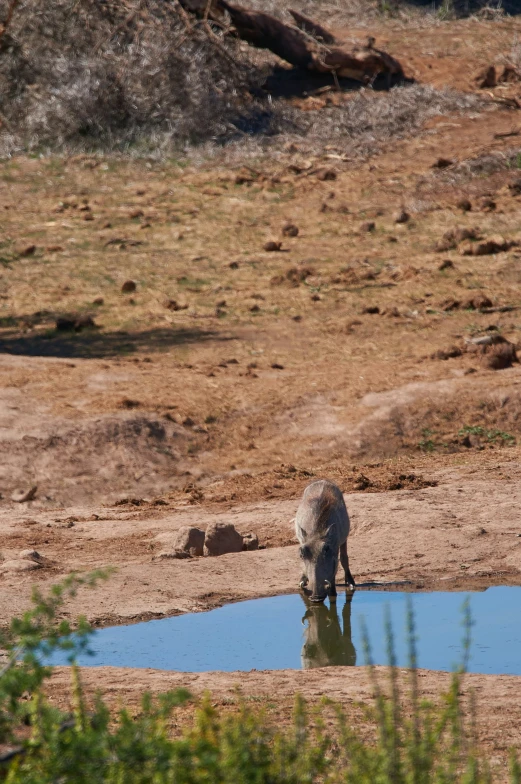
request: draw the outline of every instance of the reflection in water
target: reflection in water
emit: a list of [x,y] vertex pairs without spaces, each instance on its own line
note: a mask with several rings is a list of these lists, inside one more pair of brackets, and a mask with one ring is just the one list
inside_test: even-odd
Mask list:
[[356,651],[352,642],[351,625],[351,605],[353,597],[353,592],[346,592],[346,601],[342,610],[342,627],[341,629],[336,602],[332,602],[330,608],[323,604],[310,604],[302,597],[307,608],[302,620],[306,624],[305,639],[301,654],[302,666],[305,669],[327,666],[352,666],[356,664]]

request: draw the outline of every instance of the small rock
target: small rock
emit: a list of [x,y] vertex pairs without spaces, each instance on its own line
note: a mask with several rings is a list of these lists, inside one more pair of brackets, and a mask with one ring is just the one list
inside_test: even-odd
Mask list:
[[248,172],[244,173],[237,174],[234,181],[236,185],[242,185],[246,184],[249,185],[255,181],[256,177],[251,173]]
[[187,416],[182,422],[183,426],[188,427],[192,427],[195,425],[195,421],[189,416]]
[[463,353],[462,349],[456,346],[453,346],[446,350],[439,350],[435,352],[431,355],[431,359],[442,360],[447,360],[451,358],[455,358],[461,356]]
[[75,321],[74,328],[76,332],[80,331],[87,328],[94,328],[97,326],[93,319],[90,315],[82,315],[77,317]]
[[491,212],[495,210],[497,205],[495,201],[490,197],[483,197],[478,200],[478,207],[480,211],[487,212]]
[[480,242],[472,243],[466,243],[459,247],[459,252],[465,256],[476,256],[491,255],[497,253],[506,251],[518,244],[516,241],[508,241],[500,235],[496,235]]
[[510,183],[509,183],[508,187],[511,194],[515,196],[521,195],[521,177],[517,177],[517,178]]
[[260,311],[260,307],[258,304],[254,304],[249,308],[250,312],[255,313],[261,312]]
[[514,344],[507,342],[501,344],[497,344],[490,347],[483,355],[482,363],[485,368],[495,370],[505,369],[513,366],[513,364],[518,362],[516,351]]
[[276,241],[270,240],[272,241],[267,241],[263,246],[264,251],[269,252],[277,252],[281,250],[282,246],[282,242],[278,241]]
[[34,484],[30,489],[26,490],[22,490],[14,492],[11,496],[11,500],[17,503],[21,503],[28,502],[34,499],[38,488],[38,486]]
[[337,179],[337,174],[335,170],[330,168],[326,168],[320,170],[317,174],[317,179],[321,181],[332,181]]
[[290,222],[286,222],[282,228],[282,232],[283,236],[294,237],[298,236],[299,232],[299,227],[294,224]]
[[497,77],[497,82],[500,83],[513,82],[517,82],[521,81],[521,74],[512,64],[504,65]]
[[474,78],[474,82],[478,88],[478,89],[493,88],[497,86],[497,77],[496,70],[494,65],[489,65],[480,70]]
[[275,362],[271,364],[271,368],[274,369],[283,370],[284,368],[284,366],[282,364]]
[[204,531],[196,527],[190,526],[184,526],[180,528],[174,541],[174,549],[187,552],[191,557],[203,556],[205,535]]
[[118,404],[120,408],[128,409],[132,409],[139,408],[141,405],[140,401],[139,401],[125,397],[120,400]]
[[462,198],[457,202],[456,207],[464,212],[468,212],[472,210],[472,205],[469,199],[467,198]]
[[130,293],[136,291],[137,286],[135,281],[131,280],[126,280],[123,284],[121,288],[121,292],[124,293]]
[[312,293],[311,299],[313,302],[317,302],[321,301],[322,298],[321,297],[318,293],[314,293],[313,295]]
[[353,486],[355,490],[361,491],[366,489],[372,486],[371,480],[366,476],[361,473],[356,477]]
[[79,315],[77,316],[69,316],[59,317],[56,319],[55,326],[56,330],[61,332],[74,331],[79,332],[86,328],[96,328],[96,323],[90,315]]
[[454,264],[451,260],[447,259],[441,262],[438,268],[441,271],[448,269],[453,269],[455,265]]
[[180,304],[177,300],[173,299],[166,299],[164,302],[164,306],[168,309],[172,311],[178,311],[187,309],[189,307],[188,304]]
[[233,261],[229,263],[228,266],[230,269],[235,270],[239,268],[239,264],[237,261]]
[[362,309],[362,314],[379,314],[381,309],[377,306],[367,306]]
[[[299,286],[298,285],[309,277],[315,274],[313,267],[303,266],[298,267],[293,267],[287,270],[285,278],[295,285]],[[282,277],[282,282],[284,282],[284,277]]]
[[36,245],[32,244],[30,245],[23,245],[18,247],[15,252],[18,256],[23,257],[33,256],[36,250]]
[[243,538],[232,524],[220,523],[213,523],[208,525],[205,536],[204,547],[204,556],[216,556],[231,553],[241,552],[243,548]]
[[75,319],[67,317],[58,317],[55,323],[55,327],[57,331],[73,331],[75,327]]
[[478,435],[474,434],[466,434],[461,441],[461,445],[467,448],[471,448],[482,449],[482,445],[481,440]]
[[456,227],[445,232],[441,240],[435,245],[435,251],[440,252],[444,252],[455,248],[457,245],[465,240],[477,240],[481,237],[479,230],[475,228]]
[[142,209],[137,208],[137,209],[132,210],[129,214],[129,218],[132,219],[136,219],[141,218],[145,215]]
[[403,209],[397,213],[394,217],[394,223],[399,224],[403,224],[407,223],[410,219],[410,215],[404,210]]
[[42,557],[36,550],[32,549],[26,549],[19,552],[19,557],[28,560],[32,560],[38,562],[43,561]]
[[60,245],[50,245],[46,247],[46,251],[50,253],[52,253],[63,252],[64,248]]
[[445,157],[440,157],[432,164],[432,168],[443,169],[447,168],[453,165],[456,162],[452,159],[444,158]]
[[442,301],[439,306],[442,311],[446,312],[450,312],[459,308],[461,304],[461,302],[450,297],[449,299]]
[[97,297],[93,300],[92,304],[98,306],[102,306],[104,303],[104,298],[102,297]]
[[363,233],[367,233],[372,232],[375,230],[376,226],[374,221],[365,221],[360,224],[359,228],[359,232]]
[[255,551],[259,549],[259,542],[258,537],[255,533],[251,532],[243,535],[243,551]]
[[478,310],[485,308],[489,308],[493,306],[492,302],[486,295],[482,294],[477,294],[465,301],[462,305],[463,309]]

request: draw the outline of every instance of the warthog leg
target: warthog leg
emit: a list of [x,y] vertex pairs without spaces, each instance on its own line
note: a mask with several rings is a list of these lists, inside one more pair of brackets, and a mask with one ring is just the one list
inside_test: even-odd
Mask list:
[[350,571],[349,565],[349,561],[347,549],[347,542],[344,542],[340,547],[340,561],[345,573],[345,583],[350,586],[354,588],[356,584],[352,575]]

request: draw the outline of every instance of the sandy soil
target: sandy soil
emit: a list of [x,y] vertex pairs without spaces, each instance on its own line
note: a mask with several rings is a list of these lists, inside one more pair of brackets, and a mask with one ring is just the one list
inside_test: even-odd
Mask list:
[[[392,141],[373,158],[353,162],[334,150],[322,157],[303,146],[271,161],[251,162],[236,171],[216,162],[203,167],[87,156],[42,159],[16,158],[0,165],[0,450],[0,625],[29,605],[32,585],[47,587],[72,571],[112,565],[118,569],[108,582],[72,601],[65,611],[72,619],[82,612],[97,626],[213,608],[226,602],[295,591],[299,573],[292,521],[302,488],[315,476],[329,476],[341,485],[353,523],[349,543],[352,572],[360,583],[406,581],[418,588],[468,588],[521,583],[521,371],[518,364],[496,371],[467,342],[477,336],[500,335],[517,346],[520,323],[518,149],[520,84],[512,82],[478,94],[488,101],[478,112],[431,119],[420,134]],[[472,78],[482,65],[505,62],[520,22],[471,19],[421,30],[383,20],[376,36],[394,54],[407,51],[406,67],[420,82],[477,92]],[[287,716],[295,689],[314,699],[326,692],[352,706],[371,697],[365,671],[332,669],[310,672],[248,673],[239,677],[245,695],[266,697],[273,710]],[[479,697],[479,739],[496,764],[504,766],[508,745],[520,745],[520,678],[468,676]],[[106,669],[83,673],[89,689],[101,685],[112,701],[183,684],[197,692],[211,687],[215,699],[229,705],[237,674],[194,675]],[[182,524],[205,526],[216,520],[233,522],[241,532],[257,532],[263,549],[213,559],[163,560],[156,558]],[[504,240],[504,249],[487,255],[466,255],[461,245],[435,250],[446,231],[457,227]],[[57,330],[57,317],[91,315],[98,327],[69,333]],[[447,677],[423,671],[420,678],[427,694],[437,694]],[[53,698],[65,701],[68,673],[57,670]],[[41,554],[32,571],[21,571],[27,548]],[[327,97],[303,98],[311,111],[327,111]],[[268,239],[283,240],[282,254],[262,250]],[[299,226],[297,237],[282,236],[285,220]],[[490,305],[468,305],[477,294],[489,297]],[[34,499],[20,503],[12,499],[34,488]],[[135,292],[121,292],[127,279],[136,283]],[[457,205],[470,198],[470,212]],[[403,208],[409,220],[395,222]]]
[[[25,549],[34,547],[43,558],[43,566],[26,574],[3,569],[0,623],[28,606],[32,584],[48,586],[72,570],[81,571],[104,565],[117,566],[117,573],[106,583],[71,602],[68,610],[72,616],[84,612],[92,623],[107,624],[207,609],[225,602],[295,591],[300,573],[292,523],[298,501],[294,499],[233,506],[225,511],[186,507],[166,512],[163,507],[98,509],[90,510],[68,509],[65,514],[35,513],[29,518],[22,513],[1,513],[0,526],[3,556],[9,564]],[[483,469],[439,471],[437,487],[345,496],[352,522],[349,544],[352,571],[358,582],[407,580],[422,588],[483,586],[521,583],[521,517],[520,463],[496,463]],[[240,532],[255,531],[266,549],[211,558],[157,560],[158,556],[181,525],[205,526],[214,521],[232,522]]]

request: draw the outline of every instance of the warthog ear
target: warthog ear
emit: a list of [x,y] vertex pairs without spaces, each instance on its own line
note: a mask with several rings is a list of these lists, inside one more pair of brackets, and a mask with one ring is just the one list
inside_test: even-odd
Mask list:
[[305,545],[300,547],[300,557],[304,560],[311,560],[312,556],[312,552],[308,546]]

